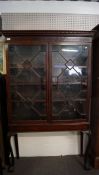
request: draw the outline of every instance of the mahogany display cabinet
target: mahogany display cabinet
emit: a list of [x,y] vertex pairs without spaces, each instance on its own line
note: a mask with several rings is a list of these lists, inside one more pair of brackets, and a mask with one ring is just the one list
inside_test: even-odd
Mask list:
[[[92,44],[94,32],[92,31],[15,31],[11,31],[6,31],[1,32],[5,37],[5,44],[6,66],[7,72],[6,76],[7,98],[7,106],[8,122],[9,132],[13,133],[22,132],[45,131],[78,131],[81,133],[84,131],[93,132],[91,125],[92,123],[92,99],[93,95],[92,86],[93,73],[92,50]],[[89,143],[86,150],[85,164],[86,164],[88,155],[87,153],[89,149]],[[83,134],[81,134],[81,150],[83,147]],[[92,140],[91,143],[92,146]]]
[[[99,160],[97,156],[99,152],[98,147],[96,149],[97,139],[98,139],[96,127],[98,131],[98,123],[94,113],[98,111],[98,106],[96,110],[94,97],[96,92],[96,88],[93,88],[96,81],[95,80],[96,73],[95,64],[98,72],[98,62],[96,58],[95,60],[96,55],[95,48],[93,50],[93,39],[94,31],[17,31],[13,31],[4,31],[0,32],[5,36],[4,46],[5,50],[6,68],[7,72],[5,76],[6,78],[7,101],[7,105],[8,125],[10,133],[24,132],[43,131],[79,131],[81,134],[81,153],[83,153],[83,135],[84,131],[88,131],[89,141],[85,153],[85,167],[87,168],[90,161],[96,167],[98,167]],[[92,61],[92,56],[94,58]],[[94,42],[96,41],[94,38]],[[98,46],[97,49],[98,52]]]
[[93,32],[67,31],[1,31],[5,37],[6,61],[7,73],[6,77],[7,89],[7,98],[8,120],[9,130],[13,132],[46,131],[66,131],[73,130],[80,131],[89,130],[90,126],[91,103],[92,87],[92,40]]

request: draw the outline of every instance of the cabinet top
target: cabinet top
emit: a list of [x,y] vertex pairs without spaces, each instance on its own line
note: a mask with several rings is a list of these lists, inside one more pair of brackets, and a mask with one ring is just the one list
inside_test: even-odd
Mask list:
[[70,31],[64,30],[1,30],[0,33],[0,35],[4,35],[6,37],[15,37],[19,36],[18,37],[37,36],[59,36],[66,37],[64,36],[68,37],[70,36],[71,37],[92,37],[94,35],[94,31],[72,31],[68,30]]

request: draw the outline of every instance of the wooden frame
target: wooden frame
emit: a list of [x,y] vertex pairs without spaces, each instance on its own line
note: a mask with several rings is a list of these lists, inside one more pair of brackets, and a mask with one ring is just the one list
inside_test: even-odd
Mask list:
[[98,25],[93,29],[95,32],[95,34],[93,40],[93,50],[92,48],[93,54],[93,62],[92,67],[93,67],[92,84],[92,101],[91,118],[91,134],[92,132],[91,137],[91,142],[90,146],[91,150],[91,160],[94,167],[99,169],[99,25]]
[[[6,45],[15,44],[21,43],[22,44],[28,43],[26,44],[39,43],[55,43],[60,43],[65,42],[75,44],[79,44],[83,45],[84,44],[88,44],[90,48],[90,52],[89,54],[90,60],[88,64],[89,69],[88,70],[88,75],[89,79],[88,86],[89,91],[88,89],[89,109],[89,116],[85,119],[70,120],[64,121],[52,121],[51,118],[48,118],[48,121],[32,121],[32,122],[28,120],[29,121],[25,121],[19,120],[21,121],[16,121],[10,118],[10,115],[9,118],[9,130],[14,132],[41,131],[60,131],[77,130],[79,131],[84,130],[88,130],[90,127],[90,120],[91,100],[91,45],[93,33],[92,31],[90,32],[84,31],[86,32],[80,31],[2,31],[3,34],[6,38]],[[9,101],[11,98],[10,94],[9,68],[8,61],[7,64],[7,84],[8,104],[8,116],[10,112],[9,111],[11,108]],[[50,83],[49,81],[47,85],[48,89],[48,95],[47,99],[49,99],[50,98],[51,94],[50,95],[51,91],[49,89],[49,83]],[[50,73],[47,73],[47,79],[49,79],[50,81],[50,76],[49,78]],[[8,59],[8,51],[7,49],[6,53],[7,61]],[[50,53],[48,53],[49,55],[50,57]],[[50,100],[49,101],[49,103],[51,103]],[[50,65],[50,64],[51,63],[47,64]]]

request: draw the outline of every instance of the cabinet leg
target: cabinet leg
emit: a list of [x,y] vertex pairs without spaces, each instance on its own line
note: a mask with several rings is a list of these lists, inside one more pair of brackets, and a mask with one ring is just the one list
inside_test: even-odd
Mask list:
[[19,159],[19,150],[18,139],[18,135],[16,133],[14,136],[15,149],[16,153],[16,158]]
[[83,156],[83,132],[80,132],[80,156]]
[[86,170],[90,170],[92,168],[91,165],[90,157],[91,151],[90,147],[91,143],[91,134],[89,133],[87,133],[88,137],[88,143],[85,151],[84,158],[84,169]]
[[4,175],[3,174],[2,161],[0,157],[0,159],[0,175]]
[[14,165],[15,163],[14,156],[11,144],[10,142],[11,136],[8,136],[7,141],[7,156],[6,154],[7,158],[8,171],[11,172],[13,171]]

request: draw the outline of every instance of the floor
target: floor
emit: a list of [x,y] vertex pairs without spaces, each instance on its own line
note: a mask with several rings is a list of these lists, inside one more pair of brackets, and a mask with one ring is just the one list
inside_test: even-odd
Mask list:
[[5,170],[3,171],[3,175],[37,175],[99,175],[99,170],[92,169],[88,171],[85,171],[83,168],[83,158],[82,158],[79,156],[55,156],[53,157],[38,157],[20,158],[19,160],[15,160],[15,166],[14,171],[10,173]]

